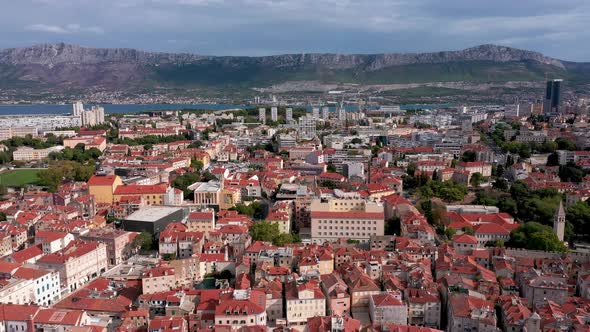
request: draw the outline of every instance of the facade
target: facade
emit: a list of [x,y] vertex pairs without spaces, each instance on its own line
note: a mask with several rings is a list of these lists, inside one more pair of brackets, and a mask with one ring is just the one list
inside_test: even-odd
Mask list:
[[72,291],[85,284],[93,278],[98,276],[108,268],[107,246],[103,243],[95,242],[86,242],[77,240],[72,242],[65,248],[55,253],[44,256],[35,263],[42,268],[57,271],[59,272],[60,281],[63,288],[67,288]]
[[292,326],[305,325],[308,318],[325,315],[326,307],[326,301],[317,281],[318,280],[312,280],[308,281],[302,280],[292,280],[286,284],[286,313],[287,325]]
[[21,161],[25,162],[34,161],[40,160],[46,158],[53,152],[58,152],[62,150],[64,146],[57,146],[44,149],[36,149],[29,147],[20,147],[15,151],[13,153],[13,159],[16,161]]
[[266,294],[260,291],[247,289],[245,290],[234,290],[233,295],[231,299],[221,301],[215,308],[215,321],[217,325],[229,326],[233,329],[237,329],[243,326],[267,326],[266,305]]
[[151,269],[145,272],[142,277],[142,293],[147,294],[163,292],[168,291],[176,287],[176,283],[175,268],[168,266],[159,266]]
[[383,206],[374,202],[369,202],[362,199],[332,199],[326,200],[314,199],[311,204],[310,208],[311,214],[311,237],[313,243],[321,244],[325,242],[335,242],[342,238],[357,240],[363,242],[368,242],[371,236],[384,236],[384,213]]
[[136,233],[126,232],[126,231],[108,228],[104,228],[100,229],[92,229],[87,233],[81,236],[80,239],[87,241],[95,241],[105,243],[107,246],[107,253],[109,265],[117,265],[122,263],[131,256],[134,248],[132,248],[132,242],[136,235]]
[[157,235],[166,228],[167,225],[174,222],[182,222],[185,218],[185,212],[183,208],[175,207],[168,207],[162,206],[160,207],[147,207],[133,213],[123,220],[123,227],[126,231],[137,232],[147,232],[153,235]]
[[372,323],[375,324],[392,323],[402,325],[407,325],[408,321],[408,313],[407,306],[399,299],[390,293],[384,293],[370,296],[369,311]]
[[186,225],[188,231],[193,232],[202,232],[205,234],[207,234],[215,229],[215,214],[213,210],[208,210],[210,211],[191,212],[188,217]]
[[497,322],[494,305],[493,301],[490,301],[466,295],[458,295],[452,294],[449,300],[447,332],[462,332],[466,331],[485,332],[497,332],[498,330],[496,326]]
[[137,185],[131,184],[129,185],[123,185],[117,186],[113,194],[113,198],[115,202],[119,202],[123,197],[136,196],[141,196],[147,205],[162,205],[166,204],[167,200],[167,196],[173,194],[174,189],[168,186],[168,184],[144,185]]
[[556,114],[560,114],[561,98],[561,94],[563,79],[553,79],[555,80],[550,80],[546,82],[546,88],[544,101],[543,106],[543,112],[545,115]]
[[96,203],[112,204],[114,201],[114,194],[115,190],[118,186],[122,185],[122,180],[119,176],[115,175],[102,176],[94,175],[87,181],[89,193],[92,195],[94,195]]

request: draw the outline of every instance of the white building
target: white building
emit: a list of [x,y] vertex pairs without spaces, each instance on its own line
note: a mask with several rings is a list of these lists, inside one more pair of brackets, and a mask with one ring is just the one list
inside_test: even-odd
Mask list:
[[266,124],[266,109],[264,108],[259,108],[259,122]]
[[286,108],[286,112],[285,117],[287,123],[293,120],[293,112],[292,108]]
[[271,107],[271,121],[275,122],[278,121],[278,108],[276,107]]

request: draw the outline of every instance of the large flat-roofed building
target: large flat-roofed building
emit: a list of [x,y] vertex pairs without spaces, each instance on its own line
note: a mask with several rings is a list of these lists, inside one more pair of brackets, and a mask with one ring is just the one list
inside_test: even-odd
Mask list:
[[55,152],[59,152],[63,150],[63,146],[55,146],[50,148],[42,149],[36,149],[29,147],[20,147],[15,151],[13,153],[13,159],[16,161],[22,161],[27,162],[29,161],[40,160],[48,157],[50,153]]
[[362,242],[368,242],[371,236],[380,236],[384,235],[384,209],[382,205],[374,202],[366,201],[362,199],[330,199],[326,200],[318,199],[314,199],[311,204],[310,208],[311,214],[311,237],[313,243],[335,242],[343,238],[361,241]]
[[30,134],[33,138],[38,136],[38,131],[37,127],[28,127],[24,126],[26,127],[4,127],[0,128],[0,140],[4,140],[9,139],[13,137],[25,137]]
[[169,224],[173,222],[183,222],[187,214],[183,208],[175,207],[159,206],[161,207],[147,207],[139,210],[133,213],[123,220],[123,227],[125,231],[142,232],[147,232],[155,235],[160,233]]

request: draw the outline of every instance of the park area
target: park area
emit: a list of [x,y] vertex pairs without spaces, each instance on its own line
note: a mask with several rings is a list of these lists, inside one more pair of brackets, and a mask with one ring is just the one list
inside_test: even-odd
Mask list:
[[40,169],[15,169],[0,173],[0,186],[9,187],[19,187],[30,184],[35,184],[39,179],[37,175]]

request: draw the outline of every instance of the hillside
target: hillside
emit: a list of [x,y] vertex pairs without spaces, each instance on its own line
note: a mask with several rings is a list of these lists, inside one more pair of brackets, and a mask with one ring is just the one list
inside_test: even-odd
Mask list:
[[24,89],[50,86],[65,89],[72,88],[81,89],[99,87],[109,90],[113,89],[200,87],[218,88],[223,87],[237,87],[241,88],[264,87],[285,82],[298,81],[318,81],[324,83],[346,83],[379,84],[438,82],[494,82],[542,80],[546,75],[560,77],[580,82],[588,80],[589,64],[567,62],[547,57],[540,53],[495,45],[483,45],[458,51],[406,54],[354,54],[350,55],[334,54],[291,54],[257,57],[227,56],[223,57],[182,54],[148,52],[130,49],[97,49],[65,44],[45,44],[24,48],[0,49],[0,88]]

